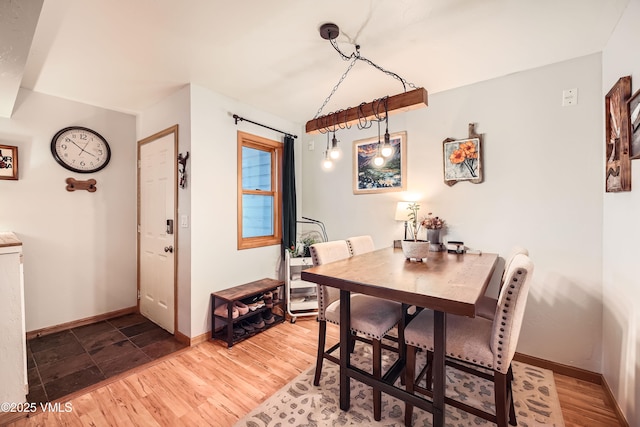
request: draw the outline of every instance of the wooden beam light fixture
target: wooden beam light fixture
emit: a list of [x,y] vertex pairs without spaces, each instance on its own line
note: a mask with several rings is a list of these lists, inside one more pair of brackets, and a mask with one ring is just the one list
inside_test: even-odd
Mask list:
[[[373,121],[387,120],[387,115],[401,112],[405,112],[428,106],[428,94],[424,88],[418,88],[401,77],[397,74],[387,70],[360,55],[360,46],[355,44],[355,52],[348,56],[342,52],[335,41],[339,34],[339,29],[337,25],[328,22],[320,27],[320,34],[322,38],[329,40],[331,44],[344,60],[352,61],[347,69],[317,112],[315,117],[306,123],[306,132],[311,134],[318,133],[334,132],[338,129],[348,128],[356,122],[361,129],[370,127]],[[362,102],[358,107],[352,107],[321,115],[323,109],[357,61],[363,61],[401,82],[404,89],[403,93],[374,100],[370,102]],[[413,90],[407,91],[407,85]]]

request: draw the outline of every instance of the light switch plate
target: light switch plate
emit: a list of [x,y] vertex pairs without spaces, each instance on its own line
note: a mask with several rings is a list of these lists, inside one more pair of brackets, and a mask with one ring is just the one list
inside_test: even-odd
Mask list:
[[578,101],[578,91],[577,87],[572,89],[567,89],[563,90],[563,95],[562,106],[573,106],[577,105]]

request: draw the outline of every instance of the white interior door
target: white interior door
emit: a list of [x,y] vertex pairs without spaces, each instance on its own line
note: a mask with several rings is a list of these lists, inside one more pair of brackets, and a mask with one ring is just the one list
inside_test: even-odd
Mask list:
[[175,132],[162,132],[139,142],[139,254],[139,307],[142,314],[169,332],[174,333],[175,312],[176,250],[175,245],[177,228],[174,222],[176,209],[176,176],[177,170]]

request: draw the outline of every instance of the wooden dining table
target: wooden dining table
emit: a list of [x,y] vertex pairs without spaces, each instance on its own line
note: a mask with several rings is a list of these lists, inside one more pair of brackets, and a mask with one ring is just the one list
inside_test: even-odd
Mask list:
[[[401,249],[389,247],[338,261],[317,266],[302,271],[302,279],[311,282],[340,289],[340,409],[347,411],[350,405],[350,378],[372,386],[377,385],[381,391],[432,413],[434,426],[444,426],[445,362],[446,334],[446,314],[475,317],[476,305],[488,286],[497,263],[498,255],[492,253],[470,254],[453,254],[445,252],[431,252],[426,262],[407,261]],[[405,364],[405,343],[400,338],[398,358],[381,379],[377,379],[368,372],[351,365],[349,348],[350,336],[350,296],[352,292],[368,295],[402,303],[403,318],[399,325],[399,336],[403,338],[403,328],[407,321],[407,308],[413,306],[434,310],[433,400],[429,400],[394,385]]]

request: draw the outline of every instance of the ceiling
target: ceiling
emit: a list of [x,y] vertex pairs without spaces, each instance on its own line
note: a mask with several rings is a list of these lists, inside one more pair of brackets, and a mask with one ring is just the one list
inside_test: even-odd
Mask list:
[[[313,118],[349,65],[317,31],[325,21],[340,26],[339,47],[349,55],[359,43],[361,55],[430,93],[434,93],[544,65],[602,51],[629,0],[323,0],[233,1],[211,0],[44,0],[0,0],[0,73],[0,104],[9,104],[11,112],[17,93],[16,76],[20,86],[34,91],[128,113],[139,113],[190,82],[289,120],[303,124]],[[404,91],[400,82],[359,60],[323,110],[323,114]],[[28,24],[40,12],[31,47]],[[7,43],[17,58],[22,48],[24,60],[7,60]],[[14,25],[10,38],[5,24],[9,18]],[[11,14],[3,13],[2,4],[14,9]],[[25,8],[27,2],[41,7]]]

